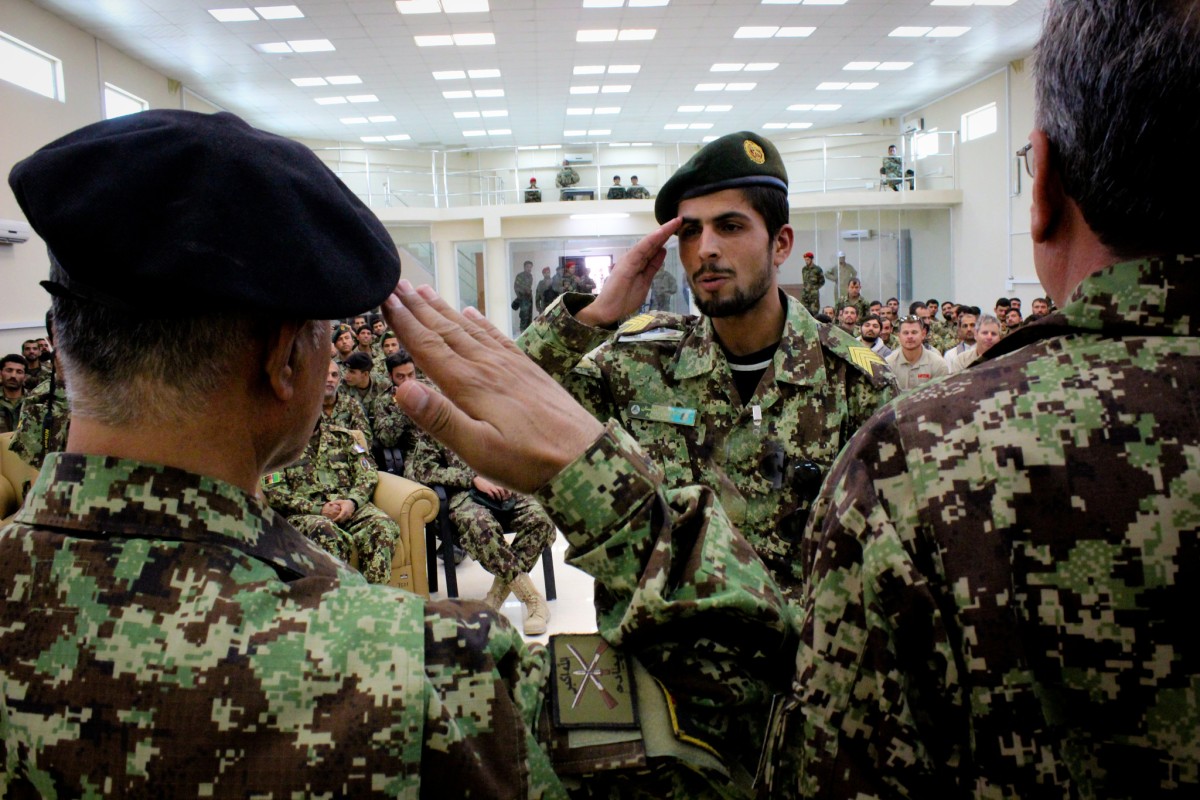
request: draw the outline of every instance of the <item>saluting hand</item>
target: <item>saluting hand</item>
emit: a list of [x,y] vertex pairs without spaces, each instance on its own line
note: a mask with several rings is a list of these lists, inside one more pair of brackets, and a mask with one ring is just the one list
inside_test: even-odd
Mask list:
[[680,226],[682,219],[678,217],[669,221],[643,238],[616,263],[597,298],[575,316],[578,321],[594,327],[611,327],[637,310],[645,301],[653,280],[666,258],[665,244]]

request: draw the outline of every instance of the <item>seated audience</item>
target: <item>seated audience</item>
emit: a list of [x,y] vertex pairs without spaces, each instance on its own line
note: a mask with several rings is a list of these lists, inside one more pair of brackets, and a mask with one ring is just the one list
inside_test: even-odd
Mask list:
[[926,326],[924,318],[914,314],[901,319],[899,334],[900,348],[885,359],[891,369],[899,388],[904,391],[910,390],[937,377],[948,374],[948,368],[940,355],[925,347]]
[[975,328],[974,343],[970,348],[947,358],[947,366],[950,374],[955,374],[965,369],[978,360],[1001,339],[999,322],[994,316],[985,314],[979,316]]

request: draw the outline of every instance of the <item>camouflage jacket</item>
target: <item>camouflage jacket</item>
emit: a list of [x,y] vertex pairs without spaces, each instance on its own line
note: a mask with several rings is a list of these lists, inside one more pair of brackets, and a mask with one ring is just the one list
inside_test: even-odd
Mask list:
[[469,490],[477,474],[455,453],[442,445],[421,430],[413,428],[412,447],[405,460],[405,476],[412,480],[429,486],[442,485],[452,494]]
[[391,397],[394,386],[389,378],[379,376],[373,372],[369,374],[370,382],[367,388],[361,389],[345,384],[339,389],[339,395],[345,394],[358,401],[360,407],[368,423],[368,428],[363,431],[371,441],[374,428],[374,410],[377,399],[382,396]]
[[372,499],[378,480],[376,466],[370,455],[355,439],[350,430],[333,424],[322,415],[301,457],[287,468],[262,477],[262,485],[266,499],[272,508],[289,517],[304,514],[320,514],[325,503],[332,500],[351,499],[361,509]]
[[524,302],[532,301],[533,281],[532,273],[527,273],[522,270],[514,279],[513,288],[515,297]]
[[353,430],[362,431],[370,446],[372,439],[372,430],[361,401],[343,385],[338,390],[332,413],[327,416],[322,409],[322,418],[334,425]]
[[1200,521],[1200,427],[1195,392],[1200,383],[1200,257],[1117,263],[1086,278],[1061,311],[1001,341],[967,371],[921,388],[881,410],[850,443],[824,485],[804,545],[808,582],[797,683],[798,708],[785,725],[783,754],[801,759],[776,780],[776,793],[815,797],[1195,797],[1200,791],[1200,657],[1190,616],[1200,605],[1196,532]]
[[16,430],[20,415],[20,410],[24,400],[24,396],[19,397],[14,400],[10,400],[0,395],[0,433],[8,433]]
[[806,264],[802,268],[802,295],[801,300],[809,312],[815,314],[819,309],[819,294],[826,281],[823,271],[815,262],[810,265]]
[[35,468],[41,468],[47,453],[60,451],[65,448],[69,430],[70,416],[65,388],[57,381],[51,398],[49,382],[43,382],[36,390],[27,396],[22,404],[15,434],[9,446],[10,451],[16,454],[26,463]]
[[580,176],[571,166],[564,166],[556,175],[556,187],[561,188],[565,188],[573,186],[580,181]]
[[847,295],[842,296],[838,299],[835,310],[839,317],[841,310],[849,306],[854,306],[858,314],[858,324],[860,324],[867,314],[869,309],[869,305],[865,298],[861,294],[856,298],[851,298]]
[[[598,623],[609,643],[637,654],[639,663],[672,692],[656,733],[563,730],[548,699],[555,690],[547,650],[528,647],[508,622],[476,602],[432,602],[389,587],[370,585],[291,528],[279,514],[235,486],[176,469],[127,460],[71,454],[52,454],[14,524],[0,530],[0,795],[315,796],[563,797],[567,789],[589,796],[687,796],[745,793],[748,784],[725,778],[756,758],[768,700],[796,646],[790,613],[768,576],[705,489],[663,494],[660,475],[623,431],[611,429],[537,494],[570,543],[569,561],[593,575],[612,606]],[[692,741],[724,735],[717,757]],[[609,737],[610,744],[587,746],[588,735]]]
[[773,569],[780,584],[791,591],[798,580],[797,546],[811,500],[837,452],[864,420],[893,395],[894,385],[882,359],[842,332],[816,322],[794,299],[788,298],[786,327],[773,361],[750,402],[743,407],[723,351],[708,319],[656,312],[632,318],[614,333],[582,325],[571,314],[583,307],[578,296],[568,295],[549,308],[519,339],[520,346],[600,420],[617,419],[665,469],[668,486],[699,484],[715,488],[727,513]]
[[412,437],[417,428],[410,418],[400,407],[392,394],[380,394],[374,401],[373,410],[374,441],[387,448],[398,447],[406,455],[412,450]]

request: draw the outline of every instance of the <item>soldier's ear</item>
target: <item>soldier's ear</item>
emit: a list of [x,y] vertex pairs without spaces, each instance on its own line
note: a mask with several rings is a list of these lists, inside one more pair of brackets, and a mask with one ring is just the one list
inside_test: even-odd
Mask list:
[[319,346],[321,338],[327,340],[329,336],[319,337],[317,332],[310,330],[310,326],[319,324],[315,322],[302,322],[288,321],[275,326],[268,335],[262,361],[265,380],[270,392],[281,402],[290,402],[295,395],[299,376],[304,374],[305,358],[313,361],[314,353],[320,347],[312,347],[315,340]]
[[774,238],[772,250],[773,262],[774,266],[779,267],[787,260],[794,245],[794,230],[790,224],[784,224]]

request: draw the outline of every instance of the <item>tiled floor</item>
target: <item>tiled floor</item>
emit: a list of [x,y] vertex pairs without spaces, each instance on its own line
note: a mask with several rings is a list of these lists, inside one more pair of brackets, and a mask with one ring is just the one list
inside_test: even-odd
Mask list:
[[[552,547],[557,594],[557,599],[550,602],[551,616],[547,634],[535,637],[527,637],[528,641],[546,643],[550,634],[569,632],[591,632],[597,629],[592,599],[593,580],[584,573],[563,563],[567,542],[560,534]],[[470,599],[481,599],[491,586],[492,578],[478,563],[468,557],[457,568],[459,597]],[[510,596],[501,609],[517,629],[521,630],[524,608],[514,595]],[[543,595],[545,590],[542,566],[540,560],[529,573]],[[432,594],[435,599],[446,598],[444,582],[439,574],[439,591]],[[440,559],[437,568],[442,569]]]

